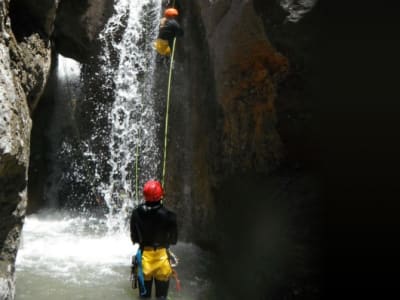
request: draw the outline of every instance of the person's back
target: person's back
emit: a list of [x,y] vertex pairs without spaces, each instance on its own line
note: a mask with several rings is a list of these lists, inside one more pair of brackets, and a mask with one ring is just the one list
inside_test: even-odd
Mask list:
[[145,199],[145,203],[138,206],[132,213],[130,222],[131,238],[133,244],[138,243],[142,254],[141,259],[143,275],[144,275],[144,286],[139,286],[140,296],[144,298],[150,298],[153,278],[155,282],[157,299],[166,299],[168,294],[169,280],[172,273],[172,269],[170,264],[168,248],[172,244],[177,244],[177,225],[175,213],[165,208],[161,202],[164,194],[161,184],[157,181],[150,180],[144,185],[143,192]]
[[159,203],[145,203],[140,205],[133,211],[131,221],[134,221],[131,225],[131,237],[132,241],[136,241],[143,247],[158,247],[163,246],[167,249],[170,244],[176,244],[177,240],[177,234],[176,215],[158,202]]
[[179,24],[175,19],[169,18],[162,18],[160,22],[160,28],[158,38],[165,40],[168,40],[170,47],[172,47],[173,39],[177,36],[182,36],[183,34],[183,30]]
[[184,32],[183,30],[175,18],[178,16],[178,11],[174,8],[167,8],[164,13],[164,17],[160,21],[160,27],[158,37],[153,45],[159,54],[163,56],[168,56],[171,54],[173,46],[173,41],[176,36],[183,36]]

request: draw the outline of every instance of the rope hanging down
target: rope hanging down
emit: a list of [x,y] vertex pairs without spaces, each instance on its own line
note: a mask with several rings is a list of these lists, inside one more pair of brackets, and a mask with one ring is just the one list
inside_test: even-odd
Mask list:
[[[139,165],[138,167],[139,159],[139,146],[141,139],[141,126],[140,128],[141,122],[141,117],[140,118],[138,132],[137,142],[136,144],[135,163],[135,198],[137,202],[139,201],[138,192],[138,183]],[[142,108],[140,115],[141,116],[142,114],[143,109]]]
[[[168,82],[167,95],[166,113],[165,122],[164,145],[163,163],[162,176],[161,184],[164,188],[166,169],[167,151],[168,131],[169,115],[170,97],[172,77],[172,71],[174,59],[176,39],[174,37],[169,70]],[[139,142],[141,137],[140,134],[140,129],[139,127],[138,136],[138,142],[136,146],[135,161],[135,189],[136,201],[138,201],[138,177],[139,169],[138,165],[139,149]],[[175,7],[175,0],[174,0],[171,7]]]
[[161,183],[164,188],[166,169],[167,151],[168,131],[169,112],[170,100],[171,83],[172,79],[172,72],[174,57],[175,50],[176,38],[174,38],[170,63],[169,72],[168,82],[167,97],[166,111],[165,124],[164,145],[163,166],[162,175],[162,179]]

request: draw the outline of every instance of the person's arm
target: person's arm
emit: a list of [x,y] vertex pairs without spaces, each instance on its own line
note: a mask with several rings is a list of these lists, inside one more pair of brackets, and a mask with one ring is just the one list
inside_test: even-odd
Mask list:
[[139,235],[136,224],[135,217],[135,211],[133,211],[131,216],[130,223],[130,232],[131,240],[133,244],[138,243],[139,243]]

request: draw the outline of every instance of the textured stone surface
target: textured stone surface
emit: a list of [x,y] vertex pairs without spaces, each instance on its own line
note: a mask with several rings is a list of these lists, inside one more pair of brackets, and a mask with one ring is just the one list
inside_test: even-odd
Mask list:
[[276,167],[282,155],[282,146],[280,138],[276,130],[276,119],[275,102],[277,95],[277,85],[284,79],[288,72],[289,63],[286,57],[279,53],[269,41],[265,32],[261,18],[256,14],[252,1],[234,1],[217,1],[209,2],[197,1],[204,24],[207,43],[209,48],[211,62],[213,66],[217,100],[221,107],[223,115],[222,124],[222,135],[223,151],[221,155],[223,167],[227,173],[254,169],[258,171],[267,173]]
[[[283,158],[285,150],[277,129],[276,102],[278,95],[278,86],[284,81],[290,70],[288,59],[277,50],[268,39],[262,19],[256,12],[253,1],[207,1],[177,2],[181,9],[181,21],[186,32],[183,39],[178,40],[176,60],[177,65],[174,71],[174,87],[172,93],[173,105],[171,109],[172,118],[170,123],[172,135],[169,154],[169,179],[167,185],[170,195],[179,210],[186,211],[183,215],[190,216],[190,220],[184,220],[187,229],[191,223],[195,225],[195,232],[186,234],[193,239],[207,243],[215,238],[212,233],[217,201],[214,194],[220,187],[218,183],[238,173],[253,172],[268,174],[277,168]],[[187,201],[192,201],[192,205],[188,205]]]
[[97,52],[99,46],[96,42],[97,36],[103,27],[113,10],[113,0],[71,0],[67,1],[61,1],[57,13],[57,17],[55,23],[54,38],[56,50],[65,56],[73,58],[79,61],[86,61]]
[[174,74],[170,127],[171,134],[167,181],[168,201],[176,207],[181,218],[182,237],[205,246],[215,247],[219,258],[214,274],[220,288],[219,299],[243,298],[262,299],[319,299],[318,277],[318,249],[321,207],[318,181],[309,167],[314,153],[308,151],[310,134],[309,123],[310,116],[309,105],[310,99],[307,83],[311,78],[308,72],[308,64],[312,58],[308,52],[315,30],[306,13],[312,13],[311,6],[306,9],[296,5],[303,1],[249,1],[229,0],[177,2],[181,10],[180,20],[185,28],[185,36],[178,41]]
[[[304,144],[310,115],[307,109],[307,52],[311,39],[305,21],[315,1],[210,0],[176,1],[181,12],[180,19],[185,29],[185,36],[178,40],[173,84],[170,129],[167,184],[168,202],[179,212],[181,228],[185,228],[181,238],[222,249],[226,244],[235,247],[238,239],[245,243],[257,241],[246,235],[261,236],[257,226],[268,227],[283,224],[285,232],[271,230],[261,239],[264,252],[252,251],[253,257],[263,261],[273,260],[277,262],[270,273],[260,270],[262,276],[278,276],[267,282],[273,287],[288,281],[296,287],[283,286],[282,299],[287,291],[306,297],[314,294],[308,286],[293,278],[310,271],[309,266],[299,263],[308,259],[304,253],[310,250],[303,240],[309,238],[310,233],[305,233],[311,223],[301,224],[306,219],[315,215],[307,210],[315,208],[316,194],[312,175],[300,170],[284,171],[281,166],[291,159],[294,165],[302,165],[310,156]],[[49,39],[54,38],[56,51],[84,62],[97,51],[96,37],[112,10],[112,0],[61,1],[55,18],[54,13],[58,1],[44,1],[13,0],[11,22],[6,18],[8,1],[1,2],[0,18],[1,22],[0,42],[1,76],[0,148],[1,220],[0,299],[11,299],[13,292],[13,267],[26,201],[26,172],[28,164],[30,126],[29,108],[33,112],[45,84],[50,64]],[[268,247],[268,240],[278,247],[303,250],[277,254]],[[263,210],[276,212],[277,220],[263,219]],[[288,275],[284,269],[286,260],[294,268],[301,268]],[[243,223],[253,224],[250,231],[241,233]],[[235,278],[229,278],[227,284],[235,284]],[[260,222],[253,218],[254,207]],[[160,89],[165,87],[165,82],[160,81]],[[233,267],[226,260],[227,270]],[[300,224],[301,231],[293,230]]]
[[39,34],[33,33],[28,36],[22,34],[16,38],[12,29],[17,29],[11,24],[17,20],[9,18],[9,1],[1,1],[0,6],[0,134],[0,205],[1,209],[0,216],[1,221],[0,226],[0,299],[14,299],[14,264],[19,243],[20,235],[27,203],[27,178],[30,150],[30,136],[32,124],[30,115],[33,111],[44,88],[50,67],[50,59],[51,53],[50,44],[42,39]]
[[47,81],[51,65],[51,49],[50,44],[42,40],[38,34],[33,34],[30,36],[25,38],[18,44],[18,48],[11,47],[13,59],[12,68],[15,72],[15,76],[17,77],[23,88],[31,111],[33,112],[36,107],[44,89]]

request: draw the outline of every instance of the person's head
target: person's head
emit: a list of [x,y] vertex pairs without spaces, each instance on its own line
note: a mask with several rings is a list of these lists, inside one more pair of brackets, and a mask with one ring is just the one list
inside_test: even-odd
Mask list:
[[162,186],[160,182],[155,180],[148,180],[144,185],[143,189],[143,193],[146,203],[152,203],[161,201],[164,195],[164,192]]
[[179,14],[177,9],[173,8],[167,8],[164,12],[164,16],[167,18],[173,18],[178,16]]

